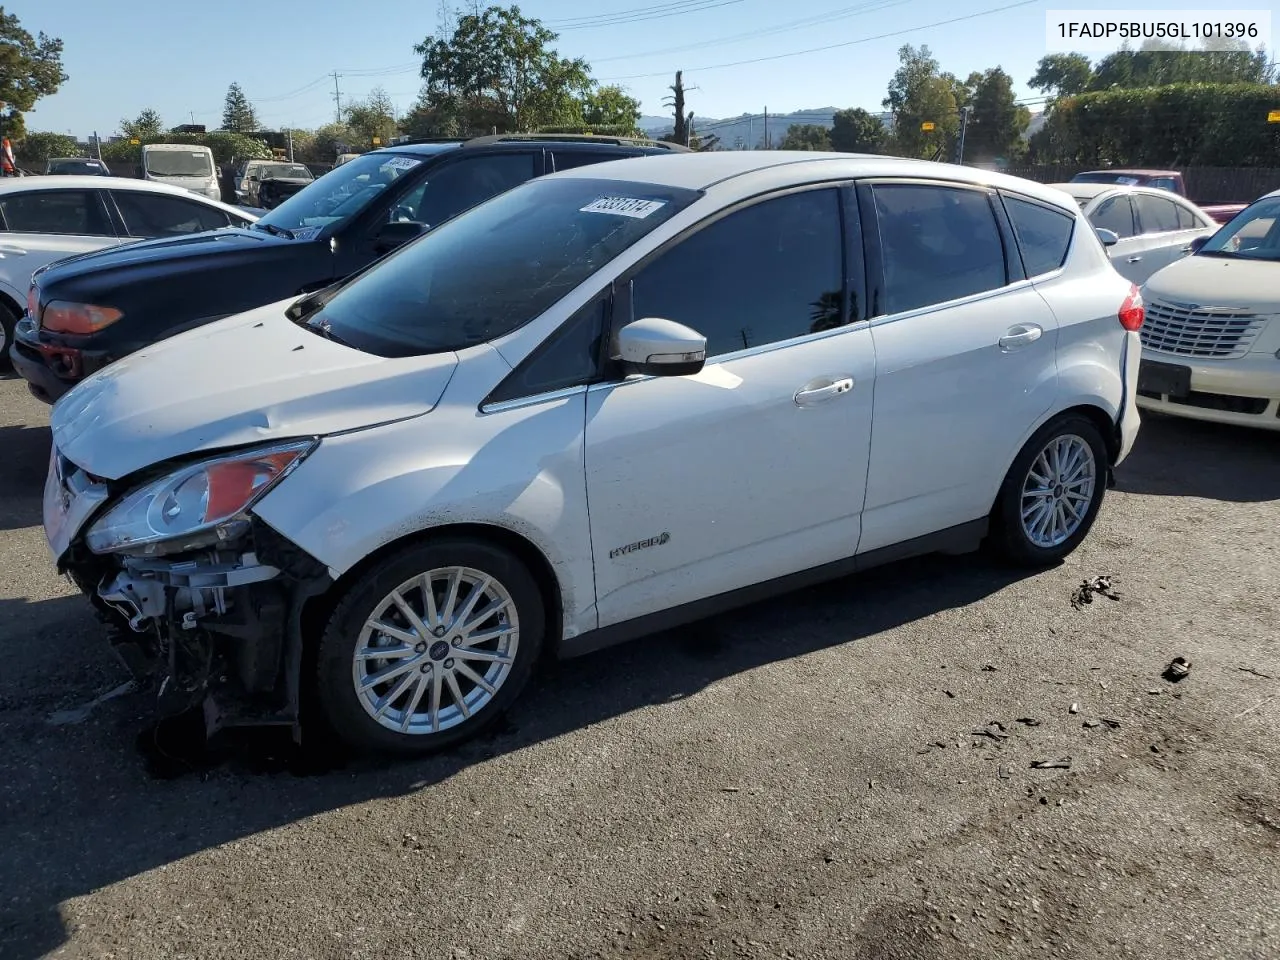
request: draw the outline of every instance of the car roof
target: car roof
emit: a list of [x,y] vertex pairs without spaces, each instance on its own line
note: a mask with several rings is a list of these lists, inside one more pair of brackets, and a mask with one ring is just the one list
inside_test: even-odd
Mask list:
[[514,135],[411,142],[389,145],[369,153],[404,153],[422,156],[433,156],[465,147],[469,152],[476,149],[505,151],[512,150],[527,150],[532,144],[563,149],[566,145],[587,150],[602,150],[614,152],[621,149],[648,154],[669,154],[675,152],[672,148],[638,140],[627,140],[602,136],[596,139],[585,136],[567,135],[562,140],[553,135],[531,135],[525,137]]
[[1180,171],[1142,168],[1107,168],[1095,170],[1083,171],[1079,174],[1098,175],[1134,175],[1158,177],[1175,177],[1180,175]]
[[878,155],[797,151],[713,151],[634,157],[581,167],[548,175],[558,178],[606,179],[647,183],[694,190],[705,190],[721,182],[787,168],[797,183],[826,178],[913,177],[946,180],[1010,190],[1074,212],[1076,204],[1060,191],[1031,181],[973,167]]
[[80,175],[37,175],[30,177],[7,179],[0,179],[0,193],[19,192],[35,189],[86,189],[123,188],[183,196],[195,195],[184,188],[136,178]]
[[1102,194],[1114,191],[1121,192],[1126,189],[1129,185],[1109,183],[1083,182],[1061,182],[1048,185],[1076,197],[1094,198]]
[[52,163],[56,162],[75,161],[100,164],[105,162],[96,158],[80,157],[50,157],[47,162]]

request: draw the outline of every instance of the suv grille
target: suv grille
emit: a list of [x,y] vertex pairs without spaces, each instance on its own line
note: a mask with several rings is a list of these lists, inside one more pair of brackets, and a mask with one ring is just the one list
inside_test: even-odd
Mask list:
[[1267,318],[1241,309],[1196,306],[1155,300],[1147,303],[1141,337],[1144,348],[1182,356],[1212,358],[1232,358],[1244,356]]

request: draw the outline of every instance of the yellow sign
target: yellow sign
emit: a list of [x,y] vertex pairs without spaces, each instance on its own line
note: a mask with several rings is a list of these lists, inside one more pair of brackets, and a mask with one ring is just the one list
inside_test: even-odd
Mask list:
[[927,132],[935,130],[935,123],[927,121],[921,124],[921,130]]
[[372,143],[375,147],[381,144],[380,138],[376,136],[372,138]]
[[1273,110],[1268,113],[1268,123],[1280,123],[1280,110]]
[[129,142],[133,145],[137,145],[140,144],[140,140],[137,138],[131,138]]

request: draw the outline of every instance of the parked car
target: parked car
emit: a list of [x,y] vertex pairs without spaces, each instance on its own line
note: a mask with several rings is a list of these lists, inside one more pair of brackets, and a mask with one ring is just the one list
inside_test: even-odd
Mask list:
[[1053,185],[1072,196],[1097,230],[1116,269],[1129,280],[1140,285],[1154,272],[1190,253],[1193,239],[1211,236],[1218,227],[1207,213],[1185,199],[1156,188],[1087,183],[1067,183]]
[[89,158],[77,157],[75,158],[52,158],[46,161],[44,174],[51,175],[111,176],[110,170],[103,161]]
[[143,178],[150,181],[177,186],[209,199],[221,200],[221,191],[211,149],[206,146],[187,144],[148,144],[141,147]]
[[[1128,169],[1108,169],[1079,173],[1071,179],[1072,184],[1086,183],[1149,187],[1174,193],[1190,200],[1182,174],[1174,170]],[[1198,205],[1218,224],[1224,224],[1246,207],[1246,203],[1231,203],[1208,202]]]
[[37,275],[40,302],[59,301],[114,318],[89,330],[70,331],[27,323],[17,339],[14,361],[37,397],[51,403],[88,373],[167,336],[255,307],[319,289],[355,272],[426,229],[499,192],[549,171],[642,154],[678,152],[684,148],[606,138],[557,136],[553,137],[491,137],[404,145],[364,154],[325,175],[259,219],[251,229],[164,241],[65,261]]
[[[211,229],[249,225],[255,218],[232,207],[197,196],[177,188],[134,179],[91,176],[62,176],[0,180],[0,368],[8,368],[16,325],[23,314],[33,272],[52,261],[145,238],[178,236]],[[41,360],[56,365],[61,362],[52,354]]]
[[268,160],[253,160],[247,162],[238,181],[236,194],[238,203],[250,208],[271,209],[308,185],[315,179],[305,164]]
[[307,688],[337,733],[357,748],[413,752],[445,747],[477,733],[514,700],[543,651],[568,657],[885,561],[938,550],[968,552],[986,539],[1013,562],[1037,566],[1059,562],[1087,536],[1114,467],[1129,453],[1140,424],[1134,401],[1143,311],[1137,290],[1114,271],[1083,215],[1063,193],[1028,181],[951,165],[832,154],[730,151],[622,160],[536,179],[464,213],[344,282],[298,300],[283,300],[170,339],[97,373],[55,405],[44,524],[55,561],[122,626],[121,647],[143,673],[156,671],[170,711],[197,706],[230,722],[296,722],[297,690]]
[[1280,430],[1280,190],[1254,202],[1206,241],[1196,243],[1197,253],[1156,273],[1146,284],[1147,322],[1142,331],[1144,354],[1139,381],[1139,405],[1143,408],[1188,418]]

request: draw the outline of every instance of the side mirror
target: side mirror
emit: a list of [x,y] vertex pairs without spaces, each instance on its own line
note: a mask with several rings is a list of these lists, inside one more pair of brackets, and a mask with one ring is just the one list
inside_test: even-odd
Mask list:
[[375,250],[380,253],[386,252],[414,239],[425,233],[427,228],[425,224],[415,221],[395,221],[383,224],[376,235],[375,244]]
[[650,317],[634,321],[621,328],[617,335],[615,357],[628,366],[628,372],[654,376],[685,376],[700,373],[705,363],[706,338],[694,330],[670,320]]
[[1201,236],[1193,239],[1190,244],[1190,253],[1194,255],[1200,251],[1207,243],[1211,237],[1209,236]]
[[1119,242],[1119,236],[1114,232],[1104,228],[1094,228],[1099,239],[1106,248],[1114,245]]

